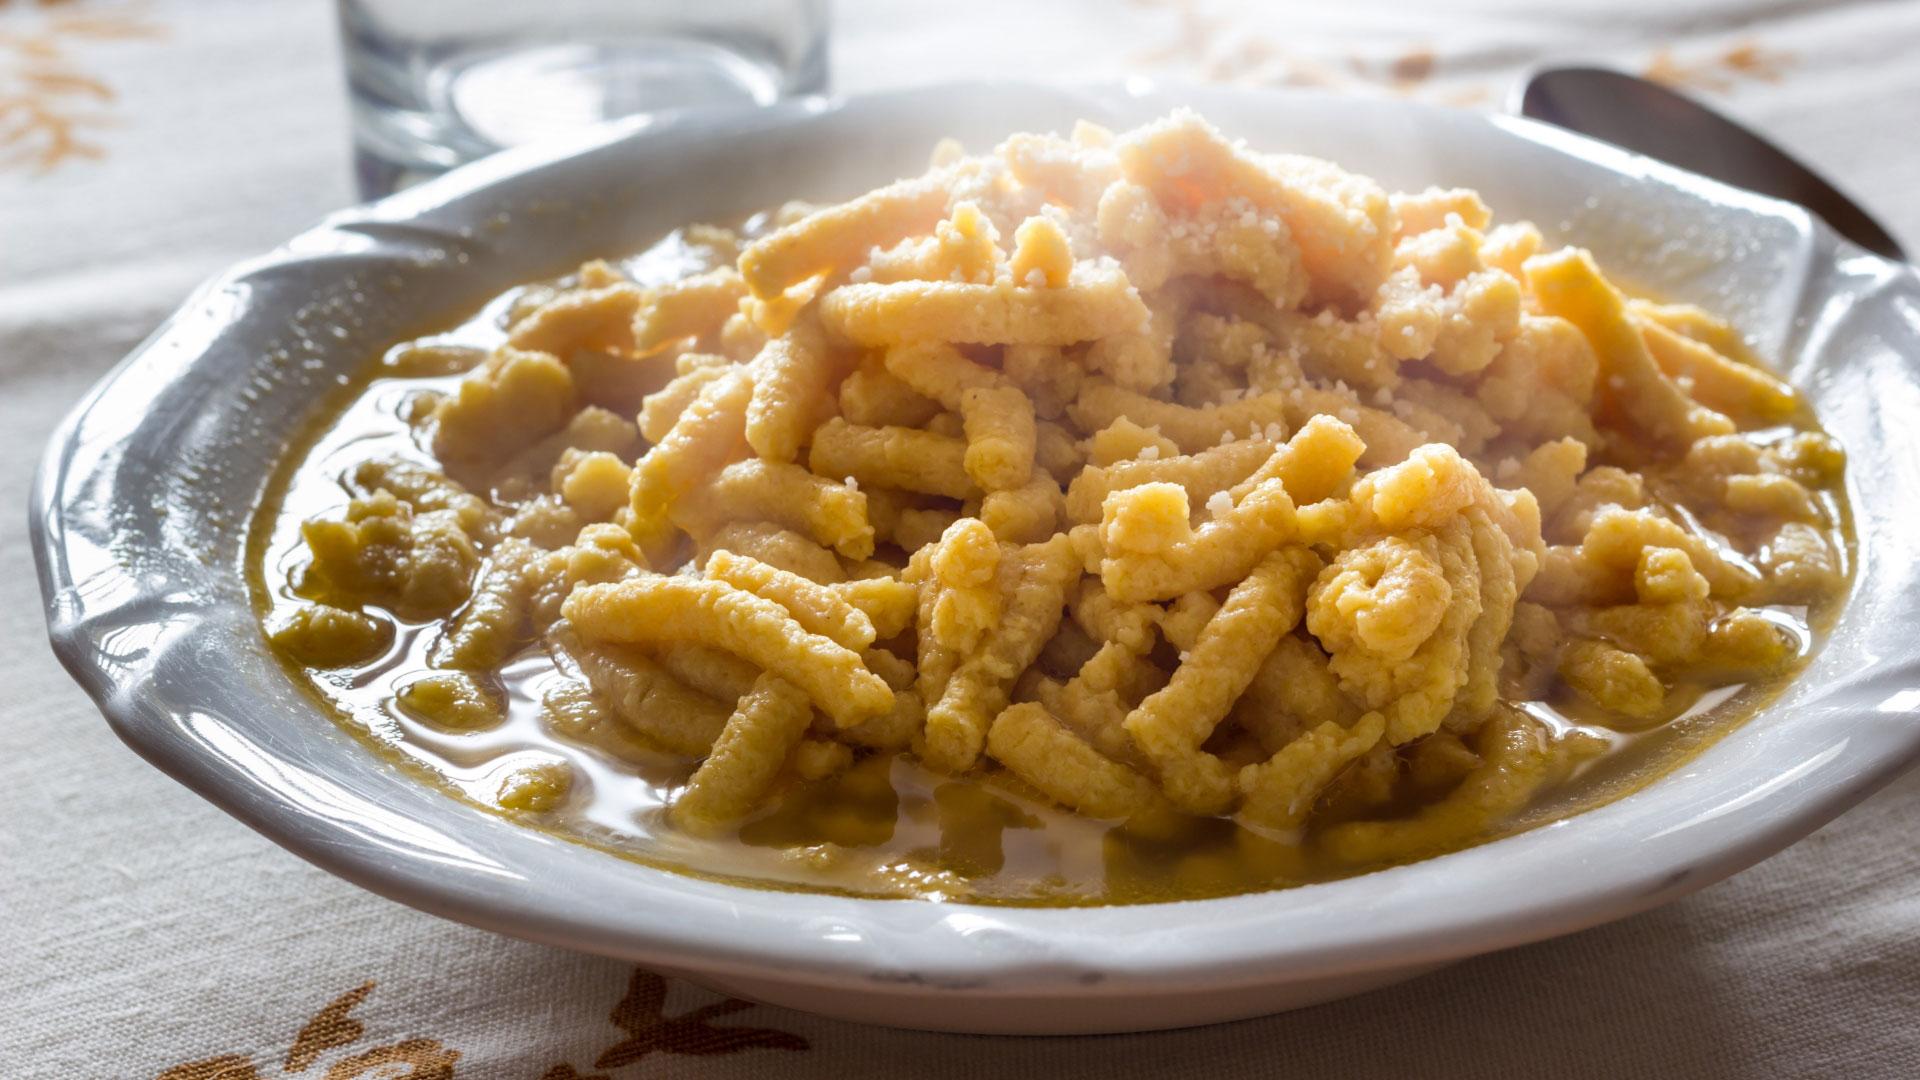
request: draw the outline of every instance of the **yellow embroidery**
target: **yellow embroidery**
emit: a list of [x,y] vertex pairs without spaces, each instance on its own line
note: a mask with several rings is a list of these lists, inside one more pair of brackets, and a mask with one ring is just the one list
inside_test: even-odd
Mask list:
[[364,1032],[364,1024],[348,1015],[369,994],[376,984],[369,981],[332,1001],[302,1027],[285,1059],[284,1070],[289,1073],[302,1072],[311,1066],[325,1051],[347,1045],[359,1039]]
[[[600,1054],[593,1068],[609,1071],[639,1061],[654,1052],[697,1056],[725,1054],[756,1048],[806,1051],[811,1045],[799,1035],[775,1029],[712,1025],[715,1018],[753,1007],[752,1002],[730,997],[669,1018],[663,1013],[669,985],[665,978],[636,968],[625,993],[609,1014],[609,1021],[627,1037]],[[431,1038],[413,1038],[336,1059],[326,1070],[320,1080],[453,1080],[461,1052]],[[366,1026],[352,1015],[377,985],[371,980],[333,999],[301,1027],[285,1057],[285,1074],[305,1072],[326,1055],[360,1040]],[[229,1054],[175,1065],[158,1074],[155,1080],[262,1080],[261,1073],[248,1055]],[[564,1061],[548,1068],[538,1080],[613,1080],[605,1072],[583,1074]]]
[[752,1007],[754,1003],[731,997],[670,1018],[663,1015],[668,983],[662,976],[637,968],[630,979],[628,991],[610,1014],[610,1021],[630,1037],[603,1052],[593,1064],[598,1069],[616,1069],[645,1057],[656,1050],[685,1055],[711,1055],[731,1053],[750,1048],[808,1050],[811,1044],[798,1035],[773,1029],[711,1026],[711,1019]]
[[[1437,79],[1446,63],[1432,49],[1419,45],[1383,59],[1377,53],[1314,57],[1283,46],[1273,38],[1246,29],[1244,20],[1210,13],[1202,0],[1136,0],[1138,6],[1166,11],[1173,21],[1162,44],[1135,53],[1128,61],[1134,67],[1181,67],[1206,80],[1241,84],[1316,87],[1352,92],[1382,92],[1417,97],[1455,107],[1485,106],[1497,97],[1491,85],[1483,82],[1462,83],[1460,79]],[[1747,38],[1703,57],[1683,59],[1667,46],[1654,52],[1644,66],[1645,77],[1677,87],[1716,92],[1730,91],[1743,81],[1778,82],[1794,64],[1794,55]]]
[[[454,1066],[461,1053],[443,1046],[438,1040],[418,1038],[372,1049],[336,1061],[325,1073],[323,1080],[440,1080],[454,1080]],[[302,1026],[285,1058],[286,1073],[302,1073],[327,1052],[350,1044],[363,1037],[364,1025],[349,1015],[377,985],[370,980],[332,1000]],[[249,1056],[230,1054],[174,1066],[160,1073],[155,1080],[260,1080],[260,1073]],[[393,1066],[407,1066],[405,1073],[394,1072]]]
[[44,174],[73,159],[100,159],[105,151],[88,133],[113,124],[110,108],[118,97],[111,85],[83,70],[73,52],[82,45],[158,38],[164,29],[126,6],[96,13],[78,13],[68,0],[40,0],[31,4],[0,0],[0,169],[23,166]]
[[1419,47],[1404,52],[1389,62],[1388,71],[1396,83],[1408,85],[1424,81],[1432,75],[1436,65],[1436,56],[1431,48]]
[[1708,57],[1687,61],[1679,60],[1671,49],[1663,48],[1654,54],[1643,71],[1647,78],[1678,88],[1722,92],[1730,91],[1743,79],[1777,83],[1795,61],[1790,52],[1769,50],[1752,40],[1744,40]]
[[1326,88],[1352,92],[1384,92],[1404,96],[1420,95],[1446,104],[1479,103],[1491,96],[1486,86],[1454,84],[1437,90],[1426,87],[1443,66],[1433,48],[1418,44],[1384,57],[1374,53],[1317,57],[1284,47],[1274,38],[1244,29],[1244,21],[1207,14],[1199,0],[1139,0],[1140,6],[1168,10],[1174,21],[1171,35],[1164,44],[1135,53],[1128,61],[1134,67],[1187,67],[1208,81],[1244,84]]

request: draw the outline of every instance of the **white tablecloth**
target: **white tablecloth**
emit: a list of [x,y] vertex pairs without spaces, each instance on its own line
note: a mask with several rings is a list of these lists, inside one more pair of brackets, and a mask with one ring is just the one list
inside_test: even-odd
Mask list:
[[[872,1029],[744,1003],[713,1010],[715,995],[612,963],[492,936],[381,901],[302,863],[148,768],[120,745],[49,654],[21,521],[31,468],[57,416],[205,277],[292,234],[352,198],[332,5],[324,0],[0,0],[0,507],[0,748],[0,1076],[233,1080],[272,1076],[635,1080],[647,1076],[1071,1076],[1920,1077],[1920,775],[1911,775],[1823,831],[1750,872],[1662,910],[1582,934],[1473,961],[1397,988],[1292,1015],[1177,1033],[1063,1041],[965,1038]],[[976,2],[940,4],[847,0],[838,8],[833,84],[842,91],[993,74],[1082,78],[1140,74],[1316,85],[1494,108],[1519,68],[1544,57],[1587,57],[1663,74],[1759,125],[1859,194],[1911,245],[1920,243],[1920,3],[1634,0],[1298,4]]]

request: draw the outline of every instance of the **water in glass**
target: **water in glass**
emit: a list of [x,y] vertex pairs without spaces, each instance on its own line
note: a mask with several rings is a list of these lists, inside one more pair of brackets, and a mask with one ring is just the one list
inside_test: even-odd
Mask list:
[[477,3],[471,0],[338,0],[353,115],[357,170],[364,193],[379,194],[499,149],[566,132],[609,118],[690,106],[769,103],[785,96],[821,92],[827,85],[828,0],[545,0],[541,3]]

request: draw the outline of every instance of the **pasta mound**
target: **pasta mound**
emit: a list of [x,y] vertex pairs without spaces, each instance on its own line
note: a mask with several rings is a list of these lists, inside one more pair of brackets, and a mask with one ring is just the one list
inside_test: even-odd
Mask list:
[[[835,206],[784,211],[758,236],[703,229],[722,266],[644,287],[601,262],[513,311],[503,345],[408,413],[441,470],[374,461],[354,474],[346,515],[305,523],[304,608],[273,626],[275,646],[312,669],[363,664],[390,647],[394,618],[438,622],[434,668],[408,683],[398,705],[451,730],[497,724],[504,708],[492,675],[533,643],[571,680],[547,695],[549,729],[612,754],[672,753],[688,768],[667,820],[690,833],[727,834],[801,789],[893,755],[1153,837],[1191,816],[1233,818],[1261,854],[1301,848],[1359,867],[1444,851],[1488,835],[1609,745],[1609,734],[1668,722],[1709,688],[1780,675],[1804,650],[1772,611],[1830,603],[1848,579],[1838,496],[1843,453],[1810,423],[1797,391],[1740,354],[1732,331],[1697,309],[1629,299],[1580,248],[1553,249],[1532,225],[1499,225],[1472,191],[1395,194],[1324,161],[1254,151],[1184,112],[1121,135],[1083,123],[1068,137],[1026,134]],[[519,812],[547,812],[573,796],[563,762],[511,774],[499,799]],[[427,349],[410,360],[437,375],[460,354]],[[1549,700],[1577,723],[1547,723],[1522,705]]]

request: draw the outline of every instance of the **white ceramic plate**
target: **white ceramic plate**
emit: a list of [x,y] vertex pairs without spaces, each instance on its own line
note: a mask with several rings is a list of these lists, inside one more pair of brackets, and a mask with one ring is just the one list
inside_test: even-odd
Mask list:
[[[125,741],[161,769],[296,853],[371,890],[438,914],[518,936],[626,958],[747,996],[827,1014],[900,1025],[987,1032],[1092,1032],[1170,1027],[1267,1013],[1380,986],[1470,955],[1545,938],[1646,909],[1725,877],[1797,840],[1888,780],[1920,755],[1920,546],[1913,537],[1920,477],[1920,278],[1843,243],[1800,211],[1526,122],[1377,101],[1224,89],[1058,89],[993,83],[625,124],[563,150],[508,153],[328,222],[208,285],[95,389],[53,437],[31,506],[36,552],[55,649]],[[282,445],[324,393],[377,348],[522,280],[563,271],[588,257],[635,250],[687,220],[728,219],[791,197],[838,198],[919,169],[936,136],[952,134],[981,149],[1011,130],[1063,130],[1080,116],[1123,127],[1187,104],[1256,146],[1324,155],[1404,190],[1435,183],[1478,187],[1503,219],[1526,217],[1664,296],[1701,302],[1732,318],[1805,389],[1852,455],[1848,475],[1860,536],[1858,581],[1830,642],[1779,701],[1686,766],[1635,795],[1555,825],[1419,864],[1289,891],[1154,906],[1042,911],[762,892],[657,871],[514,825],[410,778],[340,729],[266,653],[241,576],[244,529]]]

